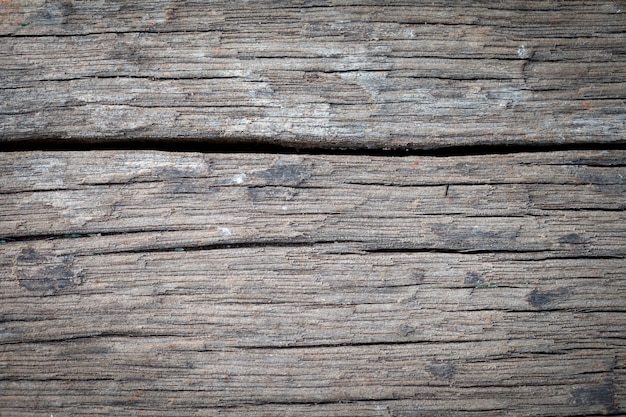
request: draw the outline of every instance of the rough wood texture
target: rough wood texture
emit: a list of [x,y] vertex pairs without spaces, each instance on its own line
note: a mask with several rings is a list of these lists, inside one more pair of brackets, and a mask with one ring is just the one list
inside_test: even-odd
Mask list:
[[[621,2],[372,2],[122,1],[0,0],[0,150],[89,143],[160,144],[174,151],[177,143],[202,143],[206,152],[228,142],[232,154],[123,151],[0,153],[0,416],[70,415],[467,416],[487,415],[546,416],[624,415],[626,411],[626,167],[624,101],[626,95],[625,4]],[[471,155],[385,157],[311,154],[343,146],[365,153],[455,147],[457,154],[476,144]],[[487,145],[586,144],[575,151],[491,154]],[[243,153],[233,145],[259,144],[284,154]],[[307,149],[310,154],[290,155],[268,145]]]
[[511,415],[548,416],[626,413],[626,244],[625,151],[587,151],[444,157],[396,157],[221,154],[131,152],[7,153],[0,155],[0,388],[1,415],[268,415],[351,416]]
[[31,141],[44,139],[85,141],[146,140],[258,141],[299,147],[416,148],[486,144],[624,143],[626,72],[624,3],[612,1],[586,2],[513,1],[509,2],[394,2],[389,6],[377,1],[356,4],[342,1],[286,2],[102,1],[1,0],[0,5],[0,141]]

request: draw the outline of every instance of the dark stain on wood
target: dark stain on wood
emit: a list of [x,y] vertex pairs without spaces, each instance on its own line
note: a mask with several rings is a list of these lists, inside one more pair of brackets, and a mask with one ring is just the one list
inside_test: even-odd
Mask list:
[[74,7],[71,1],[46,1],[44,6],[39,14],[39,17],[48,24],[59,25],[65,23],[67,17],[71,16],[74,12]]
[[311,177],[311,173],[307,166],[300,164],[282,160],[278,160],[269,168],[259,173],[258,176],[265,180],[266,185],[297,186],[301,184],[304,181]]
[[430,363],[427,368],[428,372],[432,375],[436,377],[449,380],[453,378],[456,374],[456,367],[448,361],[441,361],[435,360]]
[[424,281],[426,277],[425,273],[422,271],[414,271],[411,275],[411,279],[416,285],[421,283],[424,282]]
[[609,381],[601,385],[597,385],[574,389],[571,393],[570,404],[578,406],[601,406],[603,413],[612,413],[618,410],[615,397],[615,387],[613,383]]
[[416,331],[414,327],[413,326],[405,325],[401,325],[399,329],[400,334],[404,336],[405,337],[407,337],[413,334],[415,334]]
[[[588,184],[601,189],[612,186],[619,185],[626,185],[626,175],[618,172],[616,173],[610,172],[612,173],[603,172],[602,168],[606,166],[580,165],[582,166],[576,166],[572,168],[575,175],[582,181],[588,183]],[[607,162],[606,168],[613,166],[616,167],[622,166],[618,164],[610,165]]]
[[562,236],[559,240],[560,243],[573,244],[583,244],[587,242],[587,240],[583,238],[583,237],[576,233],[573,233]]
[[467,285],[473,286],[477,286],[483,284],[484,280],[482,276],[474,272],[470,272],[465,276],[464,283]]
[[441,237],[442,240],[453,242],[460,247],[463,246],[472,246],[474,250],[484,250],[493,246],[495,242],[507,242],[510,244],[514,244],[520,231],[508,229],[506,230],[498,230],[503,228],[499,225],[481,225],[471,226],[463,224],[445,224],[441,223],[432,225],[432,229],[433,233]]
[[570,291],[566,288],[558,288],[560,289],[549,291],[542,291],[535,289],[528,295],[527,300],[530,305],[536,308],[544,308],[551,305],[555,304],[562,300],[568,295]]
[[21,287],[30,291],[46,293],[54,293],[60,290],[82,284],[82,273],[77,273],[74,269],[74,259],[72,255],[56,256],[45,255],[31,248],[25,248],[17,257],[15,261],[14,273]]

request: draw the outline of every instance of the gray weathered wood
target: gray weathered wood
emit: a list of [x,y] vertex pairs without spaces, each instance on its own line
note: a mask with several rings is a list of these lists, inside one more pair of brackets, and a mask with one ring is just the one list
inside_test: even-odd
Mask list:
[[626,409],[626,274],[625,151],[587,151],[441,157],[400,157],[165,153],[140,151],[22,152],[0,154],[0,410],[3,415],[69,414],[122,415],[456,415],[510,415],[557,416],[625,413]]
[[212,2],[168,1],[132,2],[7,0],[0,2],[0,138],[1,142],[71,139],[81,141],[152,140],[253,141],[302,147],[419,148],[487,144],[623,143],[626,84],[626,57],[623,52],[626,5],[614,1],[558,3],[542,1],[393,3],[367,2],[357,5],[346,2]]
[[623,256],[625,251],[619,238],[624,235],[624,151],[600,152],[594,151],[483,157],[416,157],[380,158],[351,156],[251,155],[183,155],[149,152],[41,153],[3,154],[4,164],[1,227],[5,236],[18,238],[77,233],[143,233],[136,240],[146,248],[174,247],[187,239],[196,246],[243,243],[274,243],[359,242],[372,251],[378,249],[545,252],[565,255]]

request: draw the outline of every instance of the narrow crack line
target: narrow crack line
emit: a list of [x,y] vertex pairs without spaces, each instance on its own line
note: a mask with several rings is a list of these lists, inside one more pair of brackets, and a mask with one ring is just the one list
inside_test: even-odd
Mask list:
[[[191,80],[209,80],[213,79],[217,80],[232,79],[244,79],[248,84],[259,83],[261,81],[247,80],[243,77],[239,76],[213,75],[199,76],[183,76],[185,75],[168,77],[164,76],[150,75],[145,75],[141,76],[125,74],[117,74],[113,75],[105,74],[100,75],[94,74],[95,75],[90,75],[62,78],[45,78],[29,79],[28,82],[39,83],[43,83],[47,82],[52,83],[58,82],[59,83],[76,81],[89,80],[89,81],[101,79],[120,79],[160,81]],[[32,88],[32,86],[19,86],[15,87],[2,87],[3,90],[27,88]],[[105,102],[99,102],[96,104],[106,104]],[[242,107],[240,106],[230,106],[233,107]]]
[[[520,178],[520,182],[502,181],[495,178],[491,181],[480,181],[470,182],[470,180],[463,182],[448,182],[396,184],[388,182],[379,182],[373,181],[369,182],[363,181],[347,181],[343,184],[349,185],[366,186],[380,186],[385,187],[408,188],[444,187],[446,188],[443,196],[447,196],[449,192],[449,187],[454,186],[460,187],[501,186],[514,186],[535,185],[539,186],[548,185],[557,185],[561,186],[566,185],[589,185],[589,183],[579,182],[581,183],[568,183],[553,181],[531,181]],[[605,184],[597,184],[601,186]]]
[[80,187],[69,187],[65,188],[58,188],[38,189],[16,190],[0,190],[0,195],[8,196],[9,195],[13,195],[32,194],[40,192],[60,192],[73,191],[77,191],[83,189]]
[[611,168],[621,168],[626,167],[625,161],[623,158],[618,160],[613,160],[597,161],[585,159],[586,160],[572,160],[567,162],[555,163],[541,163],[536,165],[547,166],[583,166],[588,167]]
[[[573,312],[577,313],[600,314],[619,314],[626,313],[626,309],[617,307],[614,309],[608,309],[604,308],[600,309],[572,306],[574,307],[543,307],[532,310],[533,309],[502,309],[502,311],[513,313],[530,314],[534,314],[546,312]],[[626,340],[626,337],[622,339]]]
[[536,262],[552,260],[605,260],[622,259],[626,259],[626,255],[619,254],[613,255],[579,255],[579,256],[561,255],[560,257],[556,251],[551,251],[547,250],[544,252],[551,252],[555,253],[555,256],[548,257],[534,258],[521,258],[515,259],[515,261],[524,262]]
[[[265,240],[241,242],[224,242],[208,244],[194,244],[190,245],[183,243],[176,245],[165,245],[157,247],[131,247],[127,249],[101,249],[94,250],[99,255],[108,255],[132,253],[156,253],[179,252],[188,252],[233,249],[258,248],[285,248],[308,247],[343,244],[359,244],[363,245],[367,242],[356,240],[290,240]],[[118,232],[77,232],[73,233],[32,235],[24,236],[0,236],[6,243],[32,242],[39,241],[50,241],[64,239],[97,238],[109,236],[115,236],[134,235],[146,233],[159,233],[200,231],[205,229],[192,229],[161,228],[157,229],[146,229]],[[94,256],[91,254],[77,254],[81,256]]]
[[[511,213],[507,213],[481,214],[468,214],[464,212],[458,213],[465,218],[470,219],[495,219],[524,218],[529,218],[546,217],[544,213],[543,215],[540,210],[536,210],[536,209],[531,212],[524,212],[523,213],[521,209],[516,212]],[[446,215],[446,213],[439,213],[438,215],[442,216]]]
[[246,407],[281,406],[295,406],[299,405],[306,406],[333,405],[346,405],[364,403],[368,404],[381,402],[416,400],[414,397],[382,397],[380,398],[352,398],[325,400],[316,399],[304,400],[267,401],[238,401],[231,404],[217,405],[213,405],[212,408],[221,409],[234,409]]
[[526,79],[523,77],[498,77],[476,76],[456,76],[452,75],[448,76],[422,75],[417,75],[413,76],[407,76],[403,78],[418,80],[430,80],[453,81],[507,81],[511,82],[515,81],[522,82]]
[[369,253],[438,253],[461,254],[518,254],[541,253],[553,253],[556,251],[549,249],[521,249],[517,250],[513,249],[465,249],[445,248],[423,247],[404,247],[406,248],[397,247],[395,248],[367,248],[362,251]]
[[104,332],[100,333],[76,335],[66,337],[48,338],[22,340],[4,341],[0,342],[0,346],[5,345],[41,344],[66,343],[87,340],[110,338],[146,338],[144,339],[155,338],[184,337],[180,334],[174,333],[157,333],[143,334],[135,333]]
[[87,32],[57,33],[29,34],[11,33],[0,35],[0,39],[15,38],[60,38],[83,37],[106,35],[147,34],[154,35],[165,34],[163,35],[174,34],[186,34],[203,33],[207,34],[216,33],[222,33],[226,30],[206,29],[193,29],[180,30],[150,30],[146,29],[126,30],[111,30]]
[[[385,347],[419,345],[436,345],[440,344],[451,345],[464,345],[475,343],[475,341],[460,340],[400,340],[396,341],[345,342],[341,343],[325,343],[274,345],[224,345],[199,349],[182,349],[197,352],[251,351],[281,350],[299,350],[372,347]],[[64,337],[1,341],[0,345],[42,344],[47,343],[64,343],[87,340],[113,338],[134,339],[177,338],[182,341],[189,340],[195,340],[194,336],[185,335],[184,333],[149,333],[127,332],[101,332],[89,334],[81,334]],[[510,341],[510,339],[487,339],[491,342],[501,342]]]
[[569,208],[565,207],[557,208],[542,207],[536,209],[543,211],[548,211],[571,212],[622,212],[626,211],[626,205],[625,207],[615,208],[588,207],[576,208]]
[[[91,249],[95,253],[76,253],[76,256],[88,256],[101,255],[188,252],[241,249],[282,248],[296,248],[307,247],[311,248],[346,244],[355,246],[331,253],[340,256],[352,254],[358,255],[377,254],[425,254],[494,255],[554,254],[554,256],[549,256],[514,259],[518,261],[534,262],[538,261],[559,259],[566,260],[624,259],[624,255],[620,253],[608,255],[606,254],[571,256],[565,255],[560,256],[558,251],[551,249],[476,249],[429,247],[373,247],[371,242],[360,240],[344,239],[322,240],[284,240],[237,241],[202,244],[190,244],[182,243],[175,245],[166,243],[161,246],[130,247],[126,249],[114,248]],[[190,229],[161,228],[157,229],[128,230],[121,232],[86,232],[82,231],[59,234],[48,234],[21,236],[0,236],[5,244],[24,242],[51,241],[64,239],[97,238],[108,236],[120,236],[137,234],[199,231],[205,229]]]
[[[207,180],[215,180],[215,177],[205,176],[181,176],[152,179],[129,179],[128,181],[92,182],[76,183],[75,186],[63,188],[58,187],[52,188],[41,188],[21,190],[4,190],[0,189],[0,196],[57,192],[61,192],[84,191],[90,188],[123,186],[146,184],[173,184],[175,185],[184,180],[192,180],[196,181]],[[277,189],[275,188],[310,190],[326,190],[339,188],[330,186],[319,186],[308,184],[301,185],[273,184],[255,184],[217,183],[207,185],[210,189],[216,189],[240,188],[247,189]],[[195,190],[194,192],[177,192],[172,194],[178,195],[187,194],[201,194]],[[338,212],[326,213],[315,212],[318,214],[339,214]],[[427,187],[427,184],[422,187]]]
[[185,252],[191,252],[202,251],[242,249],[251,248],[286,248],[309,247],[314,247],[320,245],[328,245],[352,243],[363,244],[366,242],[354,240],[333,240],[311,241],[294,241],[286,240],[266,241],[243,242],[220,243],[204,245],[191,245],[187,246],[183,244],[176,246],[171,246],[155,248],[143,248],[145,249],[129,248],[128,250],[104,251],[99,253],[108,254],[135,253],[141,254],[148,253]]
[[69,230],[64,233],[52,234],[44,234],[46,233],[27,235],[0,235],[0,239],[13,243],[14,242],[50,241],[52,240],[67,239],[89,238],[109,236],[116,236],[133,235],[145,233],[174,232],[186,232],[203,229],[160,228],[156,228],[154,229],[143,229],[105,232],[101,231],[93,231]]
[[[165,183],[169,181],[162,179],[148,179],[144,180],[134,179],[129,179],[128,181],[118,182],[115,181],[98,183],[76,183],[76,185],[72,187],[41,188],[22,190],[0,190],[0,195],[14,195],[27,194],[42,193],[55,192],[78,191],[83,191],[87,188],[92,187],[125,186],[137,184],[144,184]],[[187,178],[200,179],[205,179],[202,177],[191,177],[177,176],[176,180],[182,180]],[[170,180],[173,184],[175,180]]]
[[0,377],[0,381],[13,382],[18,382],[22,383],[26,381],[31,382],[66,382],[70,381],[73,383],[96,382],[111,381],[119,381],[119,379],[114,377],[99,377],[95,378],[79,377],[73,375],[66,377],[58,377],[38,378],[19,376],[4,376]]
[[545,144],[526,144],[521,137],[517,144],[482,144],[451,146],[436,146],[420,147],[415,145],[399,147],[371,148],[360,146],[346,146],[338,145],[325,147],[313,146],[309,143],[297,144],[283,140],[278,142],[262,137],[233,137],[227,140],[215,138],[190,139],[170,138],[150,138],[131,140],[118,140],[106,141],[101,138],[62,139],[52,137],[23,139],[2,142],[3,152],[48,151],[85,151],[108,150],[120,151],[124,150],[143,151],[153,150],[176,153],[236,154],[243,153],[268,154],[337,155],[371,156],[394,157],[423,156],[441,157],[502,155],[532,153],[559,153],[575,151],[597,151],[626,150],[626,140],[619,142],[587,142],[563,145]]
[[[278,345],[241,346],[234,346],[230,347],[240,350],[295,350],[318,349],[352,348],[367,347],[373,347],[423,345],[444,344],[448,345],[453,344],[458,345],[469,344],[473,341],[459,340],[440,340],[436,341],[430,340],[400,340],[396,341],[382,341],[360,342],[328,343],[306,344]],[[510,339],[489,339],[490,342],[500,342],[507,341]]]

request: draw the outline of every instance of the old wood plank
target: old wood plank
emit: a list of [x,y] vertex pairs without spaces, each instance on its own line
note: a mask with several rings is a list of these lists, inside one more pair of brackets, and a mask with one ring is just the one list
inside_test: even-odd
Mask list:
[[[263,248],[75,257],[62,267],[80,271],[80,282],[50,283],[50,287],[33,287],[23,276],[3,277],[3,361],[7,400],[30,405],[21,383],[50,381],[38,388],[41,406],[52,407],[60,399],[64,407],[79,410],[85,399],[110,406],[187,411],[201,403],[218,409],[273,403],[312,403],[387,399],[408,399],[426,409],[486,409],[529,407],[528,414],[569,415],[573,406],[596,412],[614,411],[622,390],[612,382],[625,357],[623,308],[624,260],[518,260],[471,254],[340,254],[336,245],[321,245],[314,249]],[[521,385],[531,390],[497,401],[512,388]],[[584,404],[576,403],[595,390],[602,392]],[[441,385],[451,388],[436,395],[428,390]],[[449,402],[449,394],[474,401]],[[24,265],[16,264],[13,272],[19,275]],[[528,395],[538,396],[536,402],[526,403]]]
[[[483,255],[394,254],[358,255],[339,252],[334,244],[327,248],[221,250],[75,257],[70,268],[80,268],[80,281],[37,288],[18,278],[3,276],[2,402],[23,410],[84,411],[85,402],[110,410],[142,410],[149,412],[191,413],[201,406],[212,414],[224,410],[236,413],[273,409],[275,414],[305,406],[315,415],[323,415],[344,402],[343,411],[354,410],[352,402],[367,415],[375,415],[381,403],[393,413],[412,410],[501,412],[514,410],[516,414],[570,415],[572,411],[606,413],[618,410],[625,394],[618,378],[626,353],[623,312],[624,260],[543,261],[494,259],[488,263]],[[327,406],[316,409],[318,401]]]
[[[604,379],[603,371],[612,367],[610,361],[594,358],[598,351],[583,351],[550,356],[504,358],[488,344],[460,344],[449,354],[442,354],[439,346],[347,347],[273,351],[273,350],[197,352],[201,345],[184,341],[177,344],[167,340],[139,344],[131,340],[114,338],[103,343],[78,342],[72,345],[60,343],[48,349],[40,349],[26,345],[19,346],[30,356],[48,361],[62,369],[50,376],[45,382],[33,381],[32,386],[40,396],[25,399],[34,411],[44,410],[63,411],[91,411],[93,404],[84,402],[87,393],[95,404],[107,404],[110,411],[135,410],[139,412],[196,412],[198,404],[205,404],[204,412],[216,415],[224,410],[233,414],[246,410],[255,412],[274,406],[274,412],[307,405],[312,415],[323,415],[325,408],[351,410],[351,401],[367,415],[397,415],[411,415],[415,412],[446,412],[451,408],[466,412],[507,413],[518,400],[525,403],[515,410],[525,414],[554,415],[571,415],[577,413],[616,413],[615,386]],[[108,361],[115,363],[105,373],[95,375],[84,371]],[[64,366],[63,354],[77,358],[74,366]],[[590,375],[570,375],[576,368],[593,370]],[[9,386],[8,393],[23,401],[18,390]],[[73,377],[78,381],[67,389],[64,381]],[[315,402],[327,405],[315,410]],[[100,357],[94,361],[94,347]],[[337,367],[327,366],[329,358]],[[482,390],[474,388],[479,384],[485,384]],[[118,353],[126,350],[133,353],[125,355]],[[120,374],[128,377],[119,382]],[[51,399],[59,402],[50,407]]]
[[438,415],[528,415],[617,414],[626,411],[626,365],[624,183],[624,151],[585,151],[439,157],[400,157],[165,153],[140,151],[21,152],[0,154],[0,317],[0,401],[2,413],[21,416],[37,413],[184,415]]
[[[500,157],[414,157],[380,158],[355,156],[251,155],[239,154],[174,156],[156,152],[36,153],[13,153],[3,155],[5,170],[0,223],[4,238],[17,239],[75,234],[106,234],[139,233],[112,237],[110,242],[129,241],[127,250],[196,247],[219,244],[274,243],[359,242],[370,250],[423,250],[544,252],[550,256],[623,256],[624,250],[620,237],[624,235],[624,152],[581,151],[540,154],[518,154]],[[80,250],[90,250],[88,242]]]
[[[549,260],[478,254],[369,254],[344,245],[318,245],[314,248],[251,248],[149,253],[52,256],[36,244],[32,244],[13,259],[10,267],[3,267],[4,343],[71,339],[110,334],[128,334],[132,336],[203,336],[207,348],[268,346],[272,347],[382,343],[389,341],[417,342],[442,341],[504,341],[515,335],[519,349],[552,349],[555,337],[565,328],[578,335],[569,342],[560,341],[562,349],[584,346],[603,346],[611,332],[621,332],[623,324],[624,264],[622,259]],[[84,308],[89,308],[90,327],[84,326]],[[25,309],[37,295],[46,297]],[[594,317],[605,324],[599,328]]]
[[214,142],[253,141],[303,147],[395,148],[402,149],[488,144],[624,143],[623,98],[626,94],[623,8],[616,2],[552,4],[544,1],[498,3],[448,2],[383,4],[376,2],[359,5],[341,2],[295,5],[291,2],[242,3],[222,2],[201,3],[161,1],[132,4],[92,2],[51,2],[41,0],[29,2],[4,1],[0,6],[0,71],[3,81],[0,91],[0,138],[1,142],[70,139],[81,141],[150,140],[176,139]]

